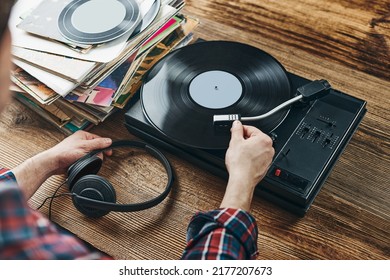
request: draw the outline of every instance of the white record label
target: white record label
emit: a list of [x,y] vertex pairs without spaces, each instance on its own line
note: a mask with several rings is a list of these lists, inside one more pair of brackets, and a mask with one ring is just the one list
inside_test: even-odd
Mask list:
[[196,77],[193,80],[190,84],[189,93],[193,100],[198,104],[206,108],[213,109],[222,109],[233,105],[241,98],[243,91],[242,84],[236,76],[227,72],[215,70],[213,71],[208,71],[200,74]]
[[[118,26],[121,22],[125,20],[126,12],[125,6],[121,3],[115,0],[97,0],[95,1],[88,1],[81,5],[76,9],[71,18],[72,25],[81,32],[88,33],[100,33],[108,31]],[[111,5],[110,6],[110,10],[107,12],[107,4]],[[85,16],[89,14],[93,14],[93,16],[87,17]]]

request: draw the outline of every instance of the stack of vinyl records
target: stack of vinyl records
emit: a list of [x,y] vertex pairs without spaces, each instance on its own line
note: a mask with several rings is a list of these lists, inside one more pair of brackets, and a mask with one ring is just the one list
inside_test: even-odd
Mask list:
[[153,65],[173,50],[189,43],[192,38],[192,32],[199,23],[196,19],[181,13],[185,0],[42,0],[19,0],[15,5],[10,21],[10,27],[13,38],[13,60],[15,67],[10,75],[13,82],[12,89],[15,98],[33,110],[67,134],[97,125],[117,110],[123,109],[140,87],[145,74]]

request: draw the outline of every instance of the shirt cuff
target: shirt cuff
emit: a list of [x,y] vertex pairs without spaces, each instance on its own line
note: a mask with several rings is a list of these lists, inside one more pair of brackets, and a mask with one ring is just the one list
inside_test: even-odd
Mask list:
[[10,171],[6,169],[0,169],[0,185],[2,185],[6,183],[15,184],[17,184],[16,178],[12,171]]
[[254,217],[247,212],[240,209],[224,208],[206,212],[199,212],[192,218],[187,231],[187,242],[190,244],[196,242],[198,238],[204,236],[217,228],[224,228],[242,244],[248,256],[253,259],[257,256],[258,252],[257,243],[258,229]]

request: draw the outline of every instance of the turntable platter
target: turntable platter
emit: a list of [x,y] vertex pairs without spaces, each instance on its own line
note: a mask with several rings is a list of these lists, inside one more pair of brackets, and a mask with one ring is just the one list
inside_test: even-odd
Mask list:
[[[141,90],[141,100],[144,113],[149,122],[163,134],[179,144],[202,149],[227,149],[230,139],[230,132],[217,130],[213,124],[213,115],[218,114],[228,114],[237,113],[243,116],[252,116],[265,113],[292,97],[290,82],[285,69],[275,58],[263,51],[251,46],[235,42],[219,41],[208,41],[187,46],[173,52],[156,64],[147,75]],[[275,129],[284,119],[288,113],[288,109],[275,114],[264,120],[249,123],[255,126],[267,134]]]

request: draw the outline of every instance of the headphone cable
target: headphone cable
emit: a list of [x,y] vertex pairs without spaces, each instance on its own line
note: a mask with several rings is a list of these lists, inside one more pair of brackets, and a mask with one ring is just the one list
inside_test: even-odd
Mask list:
[[41,205],[36,208],[36,210],[38,210],[43,207],[46,202],[50,199],[49,208],[49,213],[48,217],[50,221],[51,219],[51,213],[52,205],[55,197],[56,198],[66,196],[72,196],[75,194],[71,193],[65,193],[57,195],[57,193],[62,186],[68,181],[66,179],[62,184],[57,187],[53,195],[45,198]]

